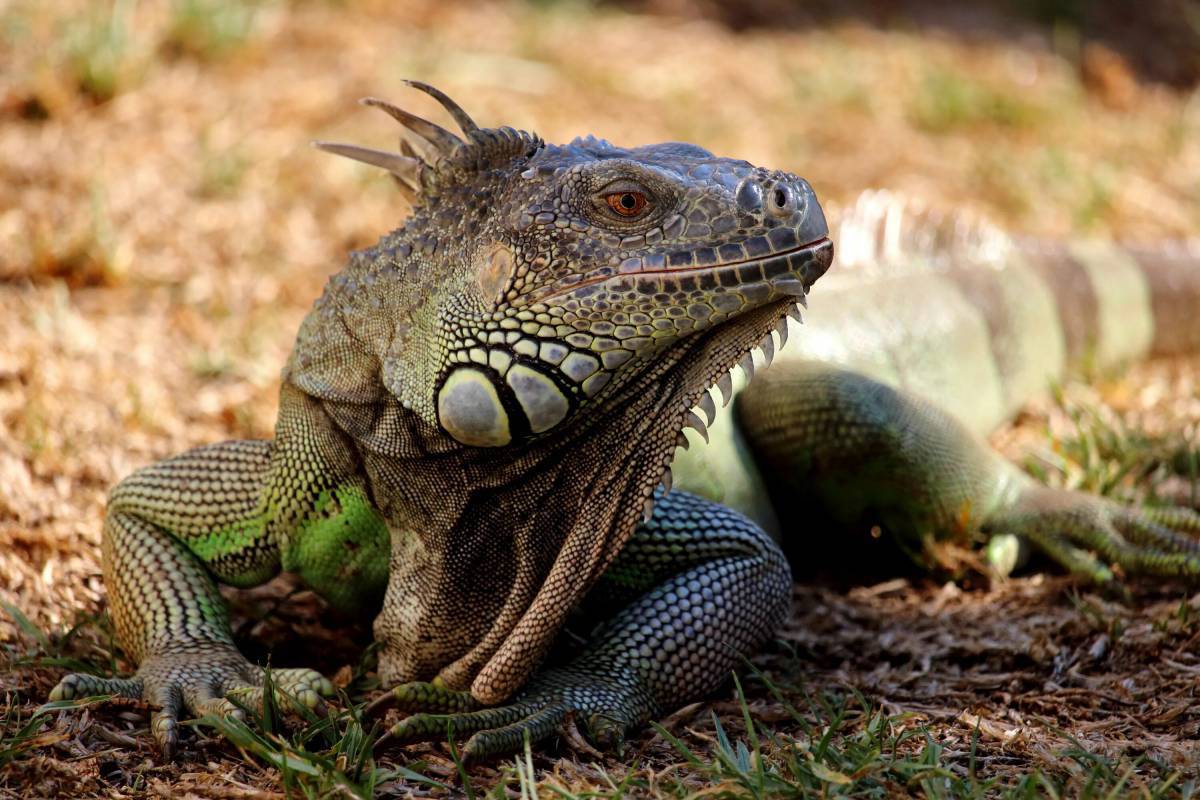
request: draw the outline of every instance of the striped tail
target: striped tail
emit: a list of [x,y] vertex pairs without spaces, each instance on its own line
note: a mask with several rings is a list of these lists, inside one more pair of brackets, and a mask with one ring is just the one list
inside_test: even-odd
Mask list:
[[1031,241],[1018,242],[1018,248],[1054,291],[1065,340],[1068,365],[1077,367],[1091,362],[1103,370],[1150,355],[1165,356],[1200,353],[1200,240],[1167,242],[1159,245],[1126,245],[1103,241],[1073,242],[1065,245]]

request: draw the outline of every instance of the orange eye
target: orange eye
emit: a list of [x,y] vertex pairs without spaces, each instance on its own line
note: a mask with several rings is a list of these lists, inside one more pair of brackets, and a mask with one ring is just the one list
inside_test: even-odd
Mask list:
[[644,210],[648,203],[646,196],[639,192],[629,191],[606,194],[606,200],[609,206],[614,212],[623,217],[634,217],[638,215]]

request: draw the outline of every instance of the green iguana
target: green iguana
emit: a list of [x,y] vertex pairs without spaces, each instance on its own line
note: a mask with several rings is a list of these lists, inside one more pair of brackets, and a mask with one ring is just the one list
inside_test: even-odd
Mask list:
[[[895,202],[867,202],[843,223],[841,253],[862,266],[823,280],[819,313],[799,336],[799,304],[833,260],[824,212],[806,180],[678,143],[626,148],[589,137],[559,147],[512,128],[483,129],[440,91],[412,81],[443,105],[462,130],[461,137],[383,101],[365,100],[396,118],[411,134],[396,153],[322,142],[320,148],[388,170],[414,206],[410,219],[370,249],[353,253],[306,318],[284,372],[275,439],[203,446],[133,473],[111,493],[103,536],[104,577],[119,641],[140,667],[132,679],[67,675],[50,695],[62,699],[103,693],[143,698],[156,707],[151,732],[168,757],[177,747],[180,716],[240,712],[230,698],[261,703],[264,671],[238,653],[217,583],[252,587],[288,570],[346,613],[374,616],[381,681],[395,687],[374,705],[416,711],[389,730],[395,740],[470,734],[467,757],[508,751],[551,734],[574,713],[601,744],[719,685],[742,655],[771,636],[788,612],[792,573],[769,528],[801,560],[815,543],[882,525],[919,555],[924,540],[989,532],[1025,541],[1075,571],[1107,581],[1110,563],[1150,575],[1200,575],[1200,516],[1188,510],[1130,510],[1087,495],[1042,489],[975,438],[1086,353],[1105,363],[1198,342],[1196,254],[1154,259],[1099,245],[1041,252],[980,227],[956,237],[953,223],[904,225]],[[670,487],[670,467],[686,427],[702,430],[717,417],[713,388],[732,404],[711,448],[692,448],[674,467],[679,482],[728,505]],[[331,684],[312,669],[280,669],[273,673],[282,699],[320,709]],[[732,367],[751,373],[789,334],[798,341],[751,387]],[[560,635],[569,621],[587,632],[587,644],[566,656]]]

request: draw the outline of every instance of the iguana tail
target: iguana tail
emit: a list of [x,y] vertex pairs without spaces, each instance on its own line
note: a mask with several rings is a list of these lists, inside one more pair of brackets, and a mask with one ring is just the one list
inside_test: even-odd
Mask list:
[[1087,366],[1089,359],[1101,369],[1120,365],[1123,361],[1151,355],[1184,355],[1200,351],[1200,239],[1189,241],[1176,240],[1157,244],[1128,244],[1097,240],[1056,244],[1033,240],[1018,241],[1018,252],[1035,268],[1054,293],[1069,366]]

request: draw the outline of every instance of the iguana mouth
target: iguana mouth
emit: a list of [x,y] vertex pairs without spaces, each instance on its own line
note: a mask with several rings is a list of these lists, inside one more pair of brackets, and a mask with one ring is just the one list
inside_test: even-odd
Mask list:
[[552,288],[547,294],[526,298],[525,304],[550,301],[568,294],[584,297],[601,287],[611,292],[633,291],[646,294],[676,291],[688,292],[733,289],[743,293],[757,285],[768,291],[773,286],[782,294],[801,296],[825,272],[832,261],[833,244],[827,235],[805,243],[768,254],[721,262],[714,261],[719,252],[716,248],[704,248],[668,254],[658,253],[627,259],[615,268],[605,267],[601,272],[574,284]]
[[[656,271],[676,273],[706,269],[719,268],[764,262],[789,256],[814,249],[825,243],[829,242],[829,236],[822,236],[797,246],[783,249],[766,256],[759,256],[749,257],[739,260],[726,261],[714,264],[698,264],[694,267],[672,267],[662,270],[644,270],[648,273]],[[702,253],[706,250],[710,251],[715,248],[703,248],[698,250],[686,251],[695,254]]]

